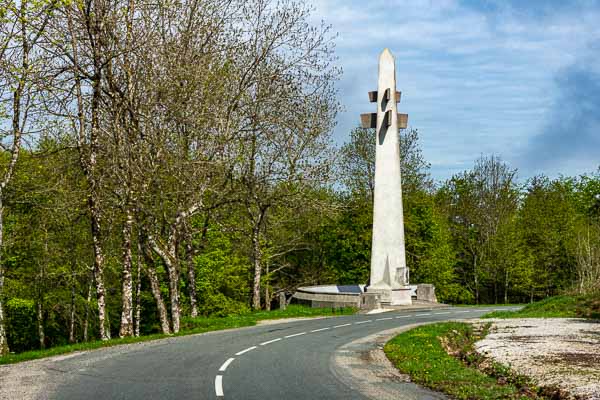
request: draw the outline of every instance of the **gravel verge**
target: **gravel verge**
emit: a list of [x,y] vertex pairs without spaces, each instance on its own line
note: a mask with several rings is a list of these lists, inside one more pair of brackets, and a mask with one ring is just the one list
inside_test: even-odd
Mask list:
[[370,399],[379,400],[443,400],[448,399],[445,395],[412,383],[409,376],[401,373],[388,359],[383,350],[384,345],[396,335],[422,325],[431,324],[429,323],[414,324],[384,331],[356,340],[338,348],[332,356],[330,366],[333,373],[336,377],[347,385]]
[[489,357],[502,364],[508,366],[515,372],[529,377],[540,386],[556,386],[568,393],[573,399],[600,400],[600,321],[565,318],[525,318],[515,319],[481,320],[482,323],[492,322],[490,333],[482,340],[474,344],[479,353]]

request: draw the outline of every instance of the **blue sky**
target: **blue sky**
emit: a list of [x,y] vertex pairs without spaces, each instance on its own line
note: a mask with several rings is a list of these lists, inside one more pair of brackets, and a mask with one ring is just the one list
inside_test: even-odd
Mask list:
[[436,180],[445,180],[453,174],[470,168],[480,155],[496,154],[518,169],[521,179],[541,173],[555,177],[559,174],[572,175],[595,171],[600,165],[600,1],[474,0],[313,0],[316,18],[322,18],[337,33],[336,52],[344,72],[338,86],[345,111],[339,114],[335,137],[339,144],[348,140],[350,130],[358,124],[360,113],[374,111],[367,98],[367,91],[375,90],[378,54],[387,46],[396,57],[398,90],[403,91],[400,112],[409,113],[409,126],[419,129],[424,154],[432,166],[431,173]]

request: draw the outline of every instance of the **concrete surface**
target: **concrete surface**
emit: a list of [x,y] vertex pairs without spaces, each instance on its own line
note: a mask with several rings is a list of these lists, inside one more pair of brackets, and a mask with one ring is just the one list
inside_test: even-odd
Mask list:
[[373,291],[382,294],[381,303],[404,304],[410,301],[410,297],[400,295],[392,296],[391,289],[403,288],[409,284],[405,253],[404,224],[401,181],[399,139],[396,94],[396,83],[395,60],[389,49],[385,49],[380,55],[379,63],[377,99],[376,151],[372,246],[370,284],[367,288],[367,292]]

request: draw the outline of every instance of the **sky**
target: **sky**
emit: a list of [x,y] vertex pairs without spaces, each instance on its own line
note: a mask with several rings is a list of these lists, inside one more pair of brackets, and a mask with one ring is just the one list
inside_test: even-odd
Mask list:
[[351,129],[358,126],[360,113],[374,112],[374,105],[368,102],[367,91],[376,90],[378,54],[387,46],[396,57],[397,90],[403,92],[398,112],[409,113],[409,127],[418,129],[425,158],[431,163],[431,172],[434,179],[442,181],[459,172],[472,168],[475,160],[483,155],[497,155],[518,170],[521,180],[542,173],[552,177],[594,172],[600,165],[600,0],[559,1],[545,0],[313,0],[315,19],[322,19],[337,34],[336,45],[337,64],[344,71],[338,84],[339,95],[344,111],[339,114],[334,136],[338,144],[348,141]]

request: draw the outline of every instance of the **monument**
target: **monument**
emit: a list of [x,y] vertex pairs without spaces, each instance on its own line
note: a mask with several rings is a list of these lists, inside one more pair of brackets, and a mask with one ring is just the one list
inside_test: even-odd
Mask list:
[[396,92],[395,60],[390,51],[386,48],[379,57],[379,74],[377,91],[369,92],[369,100],[377,105],[377,113],[360,114],[363,128],[375,128],[376,153],[374,207],[370,282],[368,286],[362,284],[346,285],[323,285],[299,287],[293,296],[297,301],[308,303],[313,307],[334,307],[353,306],[368,312],[388,309],[392,306],[403,306],[413,304],[412,299],[416,298],[416,303],[430,307],[444,306],[436,304],[435,287],[431,284],[409,285],[409,271],[406,264],[404,236],[404,226],[401,181],[399,130],[407,127],[408,115],[397,113],[397,105],[400,101],[400,92]]
[[382,305],[412,305],[411,292],[409,285],[409,272],[406,264],[400,162],[399,135],[397,130],[407,128],[408,115],[397,113],[397,105],[400,100],[400,92],[396,92],[395,58],[387,48],[381,54],[379,60],[378,83],[377,91],[369,92],[369,100],[377,104],[377,113],[361,114],[362,128],[376,128],[376,151],[372,246],[370,283],[365,290],[367,294],[378,295]]

